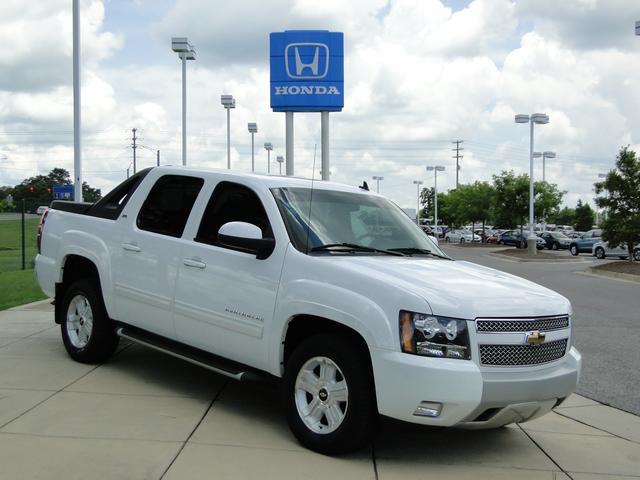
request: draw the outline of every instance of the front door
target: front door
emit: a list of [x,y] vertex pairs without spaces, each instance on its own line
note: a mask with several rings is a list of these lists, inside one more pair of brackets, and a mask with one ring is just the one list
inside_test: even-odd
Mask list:
[[194,240],[186,242],[182,250],[175,296],[175,324],[178,340],[224,357],[253,366],[263,366],[267,358],[267,349],[262,340],[265,330],[272,321],[286,244],[276,238],[276,247],[269,257],[259,261],[255,255],[231,249],[218,243],[217,234],[221,226],[232,221],[248,222],[257,226],[262,230],[263,238],[273,237],[272,227],[262,202],[256,193],[246,186],[227,181],[217,184],[207,205]]

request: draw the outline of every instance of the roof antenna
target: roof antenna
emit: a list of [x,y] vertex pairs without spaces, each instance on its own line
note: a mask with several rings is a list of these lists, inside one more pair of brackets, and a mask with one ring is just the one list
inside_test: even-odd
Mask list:
[[369,187],[367,182],[365,181],[363,181],[363,183],[359,188],[363,190],[369,191]]
[[313,165],[311,183],[311,190],[310,195],[309,210],[307,222],[307,233],[305,253],[308,254],[309,252],[309,241],[311,225],[311,221],[312,205],[314,186],[315,172],[316,156],[316,152],[317,144],[314,144],[314,150]]

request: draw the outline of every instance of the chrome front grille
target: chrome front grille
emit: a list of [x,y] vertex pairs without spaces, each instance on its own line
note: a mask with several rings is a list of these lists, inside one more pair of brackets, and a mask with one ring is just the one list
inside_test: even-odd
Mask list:
[[476,320],[476,330],[480,333],[496,333],[519,332],[525,332],[538,330],[544,332],[569,328],[569,316],[558,316],[556,317],[545,317],[529,319],[480,319]]
[[491,366],[524,366],[541,364],[554,361],[563,357],[566,352],[568,341],[566,338],[561,340],[551,341],[538,346],[526,345],[516,345],[484,344],[479,346],[480,352],[480,361],[482,365]]

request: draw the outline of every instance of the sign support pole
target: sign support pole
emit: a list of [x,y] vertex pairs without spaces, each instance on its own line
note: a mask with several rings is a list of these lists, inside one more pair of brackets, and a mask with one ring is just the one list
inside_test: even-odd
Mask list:
[[81,86],[80,71],[81,67],[80,56],[80,13],[79,0],[73,0],[72,4],[73,12],[73,79],[74,135],[74,201],[79,202],[83,202],[82,189],[81,126]]
[[322,111],[321,114],[321,177],[323,181],[330,181],[330,162],[329,139],[330,135],[329,116],[329,111]]
[[285,112],[286,120],[286,130],[285,134],[286,136],[285,140],[286,146],[286,176],[294,176],[294,112],[292,111]]

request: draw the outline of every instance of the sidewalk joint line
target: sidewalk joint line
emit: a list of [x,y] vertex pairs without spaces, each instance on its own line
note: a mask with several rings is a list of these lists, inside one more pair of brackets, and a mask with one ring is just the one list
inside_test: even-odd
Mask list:
[[[545,451],[539,443],[535,441],[532,437],[520,424],[516,424],[518,427],[529,439],[542,453],[568,477],[572,480],[574,480],[572,476],[558,463],[552,458],[550,454]],[[554,476],[555,478],[555,473]]]
[[175,462],[184,449],[191,438],[202,423],[207,415],[226,387],[229,383],[229,379],[226,379],[219,390],[214,396],[211,401],[208,407],[205,411],[200,419],[189,434],[180,447],[169,464],[163,472],[159,478],[159,480],[162,480]]
[[379,478],[379,474],[377,466],[377,460],[375,454],[375,437],[371,445],[371,456],[373,464],[374,476],[375,479],[378,480]]
[[620,435],[604,429],[590,424],[580,420],[556,411],[554,409],[554,412],[563,417],[581,424],[595,429],[606,433],[614,437],[633,443],[640,443],[631,439],[625,437]]

